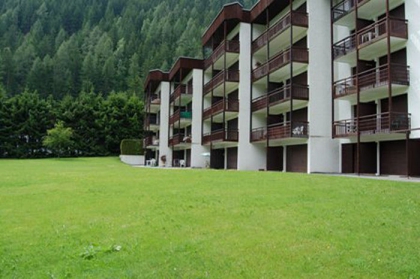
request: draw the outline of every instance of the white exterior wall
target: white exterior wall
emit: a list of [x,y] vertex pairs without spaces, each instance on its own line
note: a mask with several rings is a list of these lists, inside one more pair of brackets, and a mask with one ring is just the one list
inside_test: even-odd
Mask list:
[[[169,120],[170,112],[169,114],[170,91],[170,82],[161,82],[161,97],[160,120],[160,138],[159,145],[160,157],[155,159],[159,162],[159,166],[172,166],[172,150],[168,147],[169,139]],[[160,159],[164,154],[166,157],[166,165],[163,165],[163,163]]]
[[[410,68],[410,86],[408,92],[408,112],[411,113],[411,128],[420,128],[420,69],[419,65],[420,57],[420,22],[418,19],[420,12],[420,0],[405,0],[405,12],[408,23],[409,39],[407,43],[407,61]],[[420,138],[420,131],[413,131],[410,136],[412,138]]]
[[308,173],[319,172],[339,172],[339,145],[338,141],[332,139],[331,127],[332,121],[331,109],[332,105],[331,96],[332,89],[331,84],[332,79],[331,74],[331,44],[330,31],[331,27],[330,18],[330,1],[324,0],[312,0],[307,2],[309,14],[308,46],[310,51],[309,56],[308,81],[310,93],[310,97],[308,111],[309,131],[308,150]]
[[255,145],[250,142],[251,116],[252,111],[251,108],[251,82],[250,78],[251,74],[251,25],[247,23],[240,23],[240,50],[239,63],[240,73],[239,96],[239,115],[238,119],[239,133],[238,156],[238,170],[252,170],[265,169],[266,162],[265,155],[266,154],[265,147]]
[[202,156],[202,153],[209,152],[207,148],[201,145],[202,129],[202,113],[203,91],[203,87],[202,83],[203,79],[203,71],[198,69],[193,69],[192,73],[193,77],[193,82],[192,117],[192,132],[191,155],[191,168],[204,168],[206,165],[206,157]]

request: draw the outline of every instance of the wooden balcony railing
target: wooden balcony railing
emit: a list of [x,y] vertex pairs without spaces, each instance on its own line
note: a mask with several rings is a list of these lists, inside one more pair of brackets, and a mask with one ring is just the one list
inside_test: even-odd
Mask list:
[[233,40],[231,41],[222,41],[220,44],[213,52],[204,62],[204,65],[206,69],[212,64],[216,62],[220,57],[226,53],[239,53],[240,49],[240,45],[239,41]]
[[301,12],[294,11],[291,13],[289,13],[282,18],[275,24],[258,37],[252,44],[252,52],[256,52],[256,51],[264,46],[270,41],[277,36],[283,32],[292,25],[304,27],[308,27],[308,14]]
[[251,141],[253,142],[257,141],[278,139],[291,138],[304,138],[308,137],[309,133],[309,122],[295,121],[292,122],[288,121],[288,122],[276,124],[269,125],[268,127],[264,127],[253,129],[251,132]]
[[341,40],[333,45],[333,53],[334,59],[344,56],[353,51],[356,49],[356,34],[352,34],[352,35],[348,37]]
[[226,99],[225,101],[221,100],[215,103],[210,107],[204,110],[203,113],[203,119],[207,119],[213,115],[220,113],[224,111],[231,112],[239,112],[239,100],[237,99]]
[[170,126],[181,119],[192,119],[192,112],[190,111],[182,112],[178,109],[175,113],[170,116],[169,121]]
[[156,136],[148,136],[144,138],[144,145],[143,145],[144,147],[151,146],[158,146],[159,144],[159,139],[156,138]]
[[222,141],[237,142],[239,138],[239,131],[236,129],[223,129],[219,130],[213,131],[211,133],[203,134],[203,144],[207,144],[211,142],[220,141]]
[[175,90],[174,90],[170,96],[170,101],[171,103],[178,98],[181,97],[182,94],[192,94],[192,92],[191,91],[187,92],[186,89],[187,87],[185,85],[181,84],[180,85],[179,84]]
[[205,84],[204,89],[204,96],[208,93],[214,88],[218,86],[224,82],[239,82],[239,71],[237,70],[223,70],[214,76],[209,82]]
[[252,104],[252,111],[255,111],[269,107],[285,101],[290,100],[291,96],[294,99],[309,100],[309,88],[307,85],[293,84],[293,93],[291,94],[292,88],[290,84],[285,86],[274,90],[270,92],[266,95],[253,99]]
[[[358,32],[358,41],[359,47],[381,39],[386,37],[388,34],[393,37],[405,38],[407,40],[408,36],[407,20],[403,19],[388,17],[390,18],[384,18],[364,28]],[[388,28],[388,22],[389,24],[389,31]]]
[[169,146],[173,146],[178,145],[182,143],[191,143],[191,141],[190,137],[185,137],[185,135],[180,133],[178,134],[176,134],[169,138],[169,142],[168,144]]
[[272,58],[268,61],[257,68],[252,72],[253,82],[277,70],[291,62],[295,62],[308,63],[309,60],[308,49],[306,48],[293,47],[281,52]]
[[359,130],[361,135],[369,135],[382,133],[389,133],[402,132],[407,131],[411,129],[411,116],[409,113],[391,112],[392,113],[386,112],[386,113],[364,116],[360,117],[358,122],[357,118],[353,119],[343,120],[339,121],[335,121],[333,124],[334,137],[343,137],[356,136]]
[[[358,79],[358,84],[361,91],[369,89],[386,85],[390,82],[393,84],[404,85],[409,85],[409,67],[403,64],[396,64],[392,63],[390,64],[386,64],[379,67],[362,72],[360,74],[335,82],[333,86],[334,88],[334,94],[336,98],[348,95],[357,93],[356,83],[356,79]],[[388,80],[388,70],[391,74],[391,81]]]

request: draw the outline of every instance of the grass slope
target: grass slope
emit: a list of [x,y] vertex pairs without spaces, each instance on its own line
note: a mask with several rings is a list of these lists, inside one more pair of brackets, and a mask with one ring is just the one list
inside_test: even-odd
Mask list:
[[117,158],[92,158],[88,159],[0,160],[0,278],[420,278],[420,184],[313,175],[255,172],[134,168],[121,164]]

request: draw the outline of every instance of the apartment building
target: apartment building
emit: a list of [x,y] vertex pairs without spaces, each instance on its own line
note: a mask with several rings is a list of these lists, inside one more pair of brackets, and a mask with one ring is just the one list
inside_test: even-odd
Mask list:
[[417,62],[420,57],[419,31],[420,27],[417,19],[420,9],[420,1],[388,0],[350,0],[345,1],[332,1],[332,52],[333,62],[332,67],[334,75],[333,82],[333,94],[334,104],[331,111],[334,113],[333,136],[340,141],[340,173],[360,173],[406,175],[420,175],[420,149],[419,132],[411,130],[419,126],[420,114],[419,67]]
[[387,0],[266,0],[261,0],[248,11],[237,3],[225,5],[202,36],[203,60],[180,58],[167,74],[157,70],[150,72],[145,84],[146,115],[145,120],[145,145],[148,149],[148,157],[167,156],[167,166],[209,167],[218,169],[265,170],[299,172],[367,173],[382,174],[420,174],[418,158],[420,131],[415,131],[412,127],[420,127],[420,115],[419,70],[409,66],[420,54],[419,24],[410,21],[420,9],[419,1]]

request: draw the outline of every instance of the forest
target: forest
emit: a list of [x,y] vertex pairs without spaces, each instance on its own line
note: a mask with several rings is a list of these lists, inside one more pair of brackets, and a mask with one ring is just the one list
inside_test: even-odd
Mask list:
[[[1,0],[0,5],[0,157],[23,158],[43,157],[52,155],[42,147],[42,140],[57,121],[62,121],[64,125],[73,129],[75,145],[69,156],[91,156],[119,154],[119,141],[125,138],[142,138],[143,82],[149,70],[157,68],[168,70],[179,56],[202,58],[201,37],[207,27],[228,0],[88,0]],[[240,0],[244,8],[250,8],[256,0]]]
[[[106,95],[113,91],[141,94],[142,83],[149,70],[154,68],[169,69],[178,56],[202,57],[201,38],[204,31],[224,5],[232,0],[152,0],[26,0],[22,1],[4,0],[0,2],[0,81],[8,96],[19,94],[27,90],[38,93],[42,97],[52,96],[56,99],[60,99],[67,95],[77,96],[80,92],[96,92]],[[246,8],[251,7],[255,0],[238,1]]]

